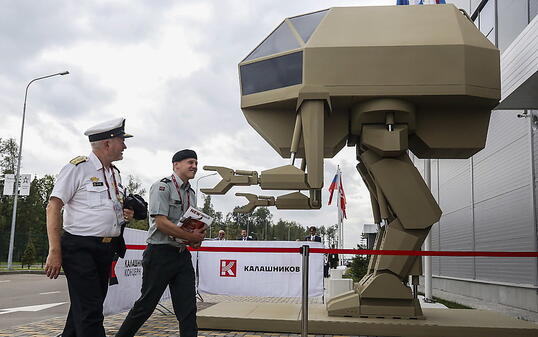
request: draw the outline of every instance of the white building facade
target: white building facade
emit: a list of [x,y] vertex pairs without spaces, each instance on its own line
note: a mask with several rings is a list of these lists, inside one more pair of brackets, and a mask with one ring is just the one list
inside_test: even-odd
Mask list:
[[[501,70],[502,100],[498,107],[492,112],[486,148],[469,159],[463,160],[431,160],[431,189],[443,212],[442,218],[431,229],[432,250],[451,251],[538,251],[537,217],[538,199],[537,187],[538,171],[538,0],[446,0],[467,12],[484,35],[501,50]],[[538,316],[538,258],[451,257],[432,257],[433,295],[476,307],[486,307],[529,319],[535,320]],[[414,159],[416,165],[422,172],[424,165],[424,160]]]

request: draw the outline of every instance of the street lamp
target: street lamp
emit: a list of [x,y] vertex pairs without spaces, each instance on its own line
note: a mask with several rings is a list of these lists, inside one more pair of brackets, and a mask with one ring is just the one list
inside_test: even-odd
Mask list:
[[[213,172],[215,173],[208,174],[200,177],[196,179],[196,198],[198,198],[199,186],[199,180],[207,177],[212,176],[217,174],[217,172]],[[210,226],[209,229],[209,236],[211,239],[212,235],[212,226]]]
[[69,74],[68,70],[63,72],[57,73],[41,77],[35,78],[30,81],[26,87],[24,100],[22,122],[20,138],[18,158],[17,161],[17,167],[15,179],[14,194],[14,199],[12,215],[12,219],[10,239],[10,243],[8,257],[8,269],[11,270],[12,268],[13,251],[14,245],[14,236],[15,232],[16,216],[18,196],[18,192],[22,151],[25,118],[27,97],[29,87],[33,82],[44,79],[56,76]]
[[215,173],[208,174],[200,177],[196,179],[196,198],[198,198],[199,186],[199,180],[200,180],[207,177],[212,176],[217,174],[217,172],[213,172]]

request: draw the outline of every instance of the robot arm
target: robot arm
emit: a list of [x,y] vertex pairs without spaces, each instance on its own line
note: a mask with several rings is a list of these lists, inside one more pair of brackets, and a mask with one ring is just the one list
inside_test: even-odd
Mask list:
[[[229,168],[216,166],[204,166],[205,170],[218,172],[223,179],[213,188],[200,190],[205,194],[225,194],[234,186],[243,186],[258,185],[264,190],[309,190],[308,196],[298,192],[294,192],[277,197],[257,196],[253,194],[239,193],[235,195],[246,197],[249,203],[238,210],[242,213],[252,212],[256,206],[275,206],[279,209],[319,209],[321,205],[321,189],[323,185],[323,168],[324,118],[325,100],[303,100],[297,114],[291,145],[291,164],[263,171],[259,175],[257,171],[234,170]],[[305,151],[302,167],[298,168],[293,165],[301,137],[304,143]],[[305,173],[305,168],[309,169]]]

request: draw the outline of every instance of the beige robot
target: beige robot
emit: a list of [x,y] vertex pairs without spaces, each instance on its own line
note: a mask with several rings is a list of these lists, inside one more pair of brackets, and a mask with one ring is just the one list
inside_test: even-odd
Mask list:
[[[241,87],[241,108],[249,124],[284,158],[290,158],[290,164],[260,172],[249,171],[213,166],[203,168],[219,172],[223,180],[213,188],[201,191],[210,194],[224,194],[233,186],[259,185],[263,190],[290,190],[295,191],[277,197],[238,193],[250,202],[240,210],[248,213],[258,206],[275,206],[279,209],[319,209],[321,205],[321,189],[323,185],[323,160],[334,156],[346,145],[355,147],[358,163],[357,168],[370,192],[374,220],[381,228],[376,241],[376,249],[399,250],[419,250],[431,227],[441,217],[441,210],[408,155],[409,150],[420,158],[468,158],[485,146],[491,109],[498,104],[500,96],[499,51],[477,29],[466,14],[452,5],[398,6],[335,8],[286,19],[239,64]],[[420,259],[415,256],[382,256],[371,256],[368,274],[355,286],[355,290],[331,299],[326,305],[330,316],[422,318],[422,311],[407,282],[411,274],[416,281],[421,272]],[[295,158],[302,158],[300,166],[295,166]]]

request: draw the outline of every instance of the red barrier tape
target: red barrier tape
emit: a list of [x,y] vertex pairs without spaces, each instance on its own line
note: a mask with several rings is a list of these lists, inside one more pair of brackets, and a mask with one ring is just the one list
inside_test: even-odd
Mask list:
[[[490,252],[480,251],[476,252],[466,251],[420,251],[398,250],[376,250],[354,249],[336,249],[311,248],[310,253],[339,254],[368,255],[394,255],[417,256],[453,256],[470,257],[474,256],[487,257],[538,257],[538,252]],[[300,253],[300,248],[283,248],[261,247],[201,247],[196,249],[189,247],[187,248],[191,251],[224,252],[247,252],[270,253]],[[144,250],[147,245],[126,245],[127,249],[136,250]]]

